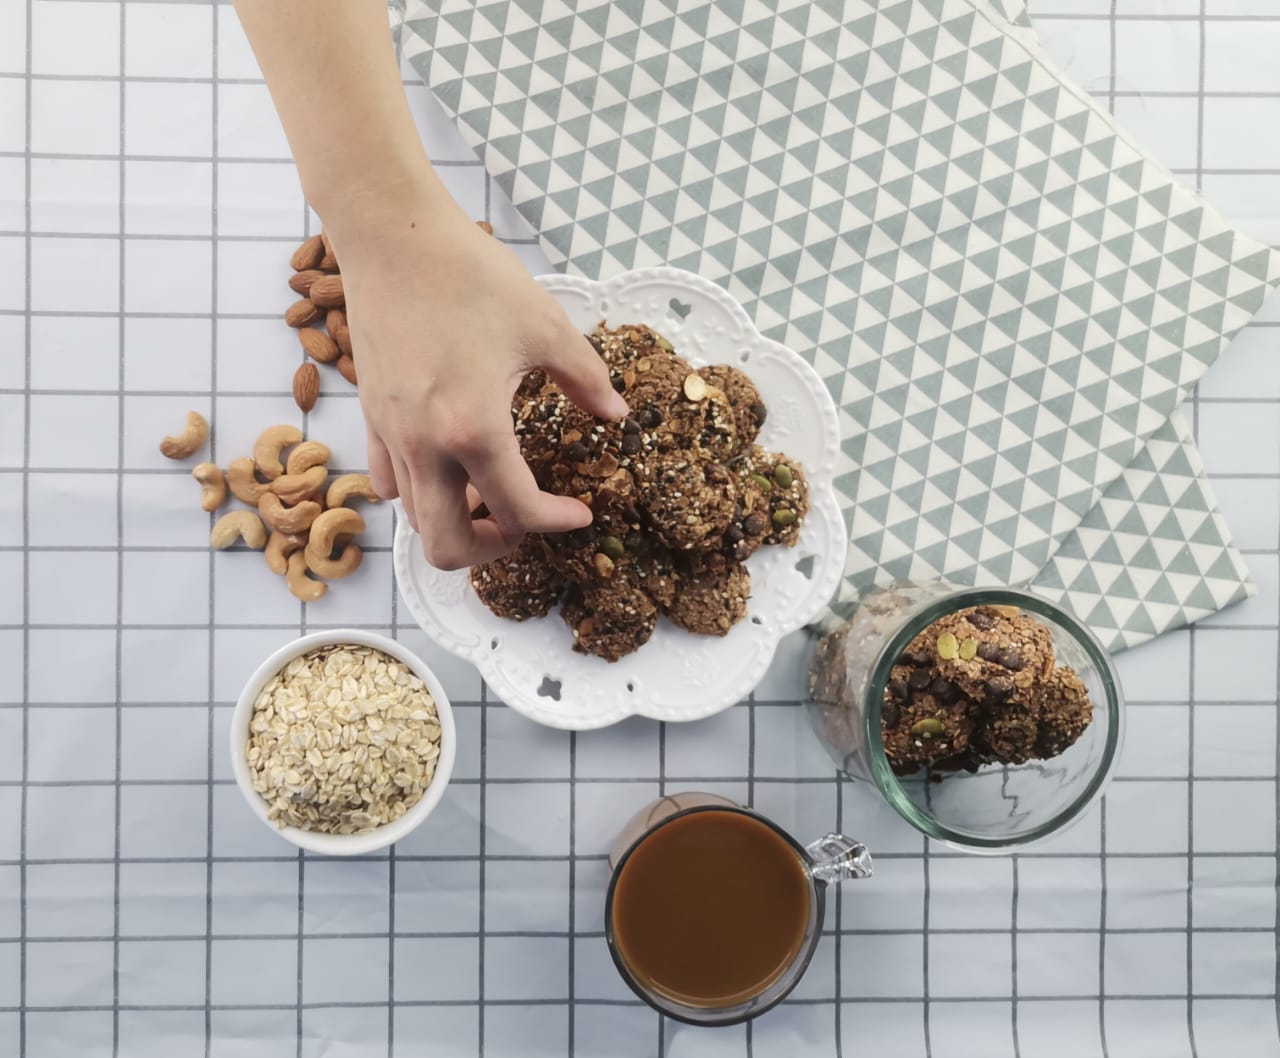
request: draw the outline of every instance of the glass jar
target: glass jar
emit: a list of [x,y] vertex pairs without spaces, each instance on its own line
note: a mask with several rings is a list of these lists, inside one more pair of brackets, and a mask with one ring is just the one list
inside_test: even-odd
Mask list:
[[[1083,624],[1058,605],[1020,589],[960,588],[940,581],[927,583],[900,582],[867,595],[849,620],[823,629],[809,662],[807,706],[816,734],[841,771],[855,780],[870,782],[906,821],[931,838],[963,851],[995,853],[1019,850],[1077,821],[1103,791],[1116,766],[1123,733],[1122,696],[1118,677],[1106,650]],[[891,670],[911,640],[939,619],[963,608],[982,606],[1014,606],[1049,628],[1057,663],[1073,668],[1090,695],[1093,718],[1077,741],[1056,757],[1019,764],[989,764],[974,772],[922,770],[905,777],[895,775],[882,740],[881,714]]]

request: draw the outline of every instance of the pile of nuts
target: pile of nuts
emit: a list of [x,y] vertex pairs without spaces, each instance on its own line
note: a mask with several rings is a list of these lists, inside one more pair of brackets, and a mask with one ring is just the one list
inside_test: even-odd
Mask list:
[[318,397],[320,379],[316,363],[333,364],[344,379],[353,385],[357,382],[355,363],[345,308],[345,291],[338,264],[327,236],[323,232],[305,240],[294,252],[290,262],[295,274],[289,279],[289,286],[301,299],[290,306],[284,316],[285,322],[297,329],[302,348],[309,358],[298,367],[293,380],[293,393],[295,401],[303,412],[310,412]]
[[267,802],[268,819],[280,826],[345,835],[366,833],[407,813],[422,797],[433,778],[441,747],[441,727],[434,701],[422,681],[400,661],[371,647],[325,646],[294,659],[265,685],[255,701],[246,753],[254,790]]
[[[288,282],[290,287],[300,298],[285,311],[285,323],[297,329],[302,348],[308,358],[295,371],[292,387],[295,402],[304,413],[312,410],[318,398],[320,377],[316,363],[334,365],[343,378],[353,386],[357,384],[357,375],[346,311],[345,290],[340,268],[327,234],[322,232],[305,240],[293,253],[290,263],[294,271]],[[491,236],[494,230],[488,222],[478,221],[476,226]]]
[[[252,455],[233,460],[225,470],[210,461],[198,464],[191,474],[202,486],[202,509],[211,513],[226,504],[228,491],[251,509],[236,509],[220,517],[211,529],[210,544],[221,551],[241,540],[251,549],[262,550],[270,571],[283,576],[291,594],[305,602],[316,602],[328,592],[327,581],[349,576],[362,564],[362,550],[353,539],[366,528],[362,516],[347,505],[355,498],[378,502],[368,474],[352,473],[329,479],[330,448],[319,442],[304,439],[300,430],[290,424],[270,426],[257,437]],[[208,437],[208,424],[204,417],[191,410],[183,433],[162,440],[160,451],[170,459],[185,459],[200,451]]]

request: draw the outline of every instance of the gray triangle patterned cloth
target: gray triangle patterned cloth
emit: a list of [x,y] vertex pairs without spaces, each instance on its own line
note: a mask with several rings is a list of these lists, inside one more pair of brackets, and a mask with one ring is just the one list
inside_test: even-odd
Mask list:
[[1064,601],[1115,648],[1132,645],[1253,593],[1178,409],[1191,387],[1280,281],[1280,256],[1245,237],[1130,143],[1101,110],[1042,59],[1028,30],[1005,21],[1021,5],[968,0],[407,0],[403,49],[563,270],[596,278],[634,267],[671,263],[723,284],[765,332],[813,362],[840,406],[844,453],[837,482],[851,530],[843,598],[897,578],[1031,585]]

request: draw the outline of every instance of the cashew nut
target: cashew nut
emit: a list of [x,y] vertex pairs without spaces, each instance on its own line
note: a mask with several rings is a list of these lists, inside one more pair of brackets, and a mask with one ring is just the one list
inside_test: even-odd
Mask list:
[[202,497],[201,506],[204,511],[211,512],[217,509],[225,502],[227,491],[227,482],[223,471],[215,464],[207,462],[197,465],[192,471],[192,475],[202,486]]
[[321,512],[320,504],[311,500],[306,500],[292,507],[285,507],[280,498],[273,493],[267,492],[259,499],[258,510],[262,518],[272,530],[288,534],[306,532]]
[[285,474],[271,483],[270,488],[283,502],[292,506],[304,500],[313,499],[323,491],[328,475],[327,467],[319,465],[297,474]]
[[250,457],[240,457],[230,463],[226,473],[226,479],[232,493],[237,499],[256,507],[262,495],[270,491],[270,485],[257,481],[255,464]]
[[294,552],[305,548],[307,541],[306,533],[292,534],[286,534],[273,531],[266,544],[264,555],[267,564],[273,573],[283,575],[286,571],[288,557]]
[[322,581],[312,580],[307,574],[307,566],[303,551],[297,551],[288,556],[285,575],[286,583],[291,593],[304,602],[315,602],[327,594],[328,586]]
[[318,555],[308,548],[304,552],[307,568],[317,576],[330,580],[343,578],[351,574],[360,566],[362,559],[362,550],[356,543],[350,542],[344,546],[340,556],[336,559]]
[[331,509],[345,506],[351,497],[359,497],[374,503],[379,502],[380,498],[373,488],[369,474],[351,473],[339,476],[330,484],[326,497],[326,506]]
[[213,548],[221,550],[231,547],[241,537],[250,549],[262,550],[267,540],[267,533],[262,521],[253,511],[237,510],[226,514],[216,522],[211,531],[210,542]]
[[273,480],[285,473],[280,458],[282,451],[287,447],[300,443],[303,439],[302,432],[292,425],[282,424],[267,428],[259,436],[253,447],[253,458],[258,470],[269,480]]
[[328,559],[342,538],[347,539],[365,530],[365,522],[359,513],[349,508],[339,507],[321,513],[311,524],[307,550],[322,559]]
[[308,440],[296,446],[290,453],[287,460],[286,471],[288,475],[300,474],[316,466],[328,463],[331,457],[331,451],[327,446],[319,442]]
[[159,446],[162,454],[169,459],[180,460],[190,457],[204,445],[208,438],[209,428],[207,420],[197,411],[188,411],[185,429],[179,434],[164,437]]

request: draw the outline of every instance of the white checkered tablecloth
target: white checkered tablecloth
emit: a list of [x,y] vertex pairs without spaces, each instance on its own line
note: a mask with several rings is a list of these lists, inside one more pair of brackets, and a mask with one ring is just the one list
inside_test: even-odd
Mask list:
[[[838,1054],[901,1058],[1273,1058],[1280,1053],[1276,998],[1277,708],[1280,582],[1280,310],[1273,305],[1208,374],[1189,410],[1219,497],[1262,590],[1255,600],[1119,658],[1130,705],[1124,762],[1103,808],[1046,848],[1018,858],[974,859],[930,848],[863,787],[837,781],[795,704],[801,644],[791,643],[751,703],[697,725],[663,727],[641,721],[577,737],[534,727],[487,697],[474,672],[429,645],[398,606],[390,566],[391,510],[373,510],[364,568],[305,611],[245,555],[210,553],[193,483],[155,450],[191,406],[211,415],[216,460],[243,454],[262,425],[297,418],[287,385],[300,352],[281,321],[289,252],[314,227],[258,71],[228,4],[125,0],[0,0],[0,1057],[372,1055],[731,1058]],[[805,838],[837,826],[865,840],[877,856],[877,877],[834,900],[814,963],[790,1002],[748,1027],[707,1032],[664,1021],[632,998],[611,967],[600,932],[605,849],[624,818],[657,793],[696,787],[750,802]],[[341,623],[389,631],[432,661],[457,705],[460,751],[452,787],[433,820],[392,852],[349,863],[298,855],[251,819],[231,781],[224,749],[231,704],[257,661],[300,631]],[[1280,11],[1274,0],[1040,0],[1031,6],[1039,34],[1067,74],[1108,102],[1134,136],[1253,235],[1280,244]],[[448,186],[536,271],[545,267],[532,237],[409,71],[405,77],[423,137]],[[363,464],[363,432],[352,391],[331,377],[306,427],[349,468]]]

